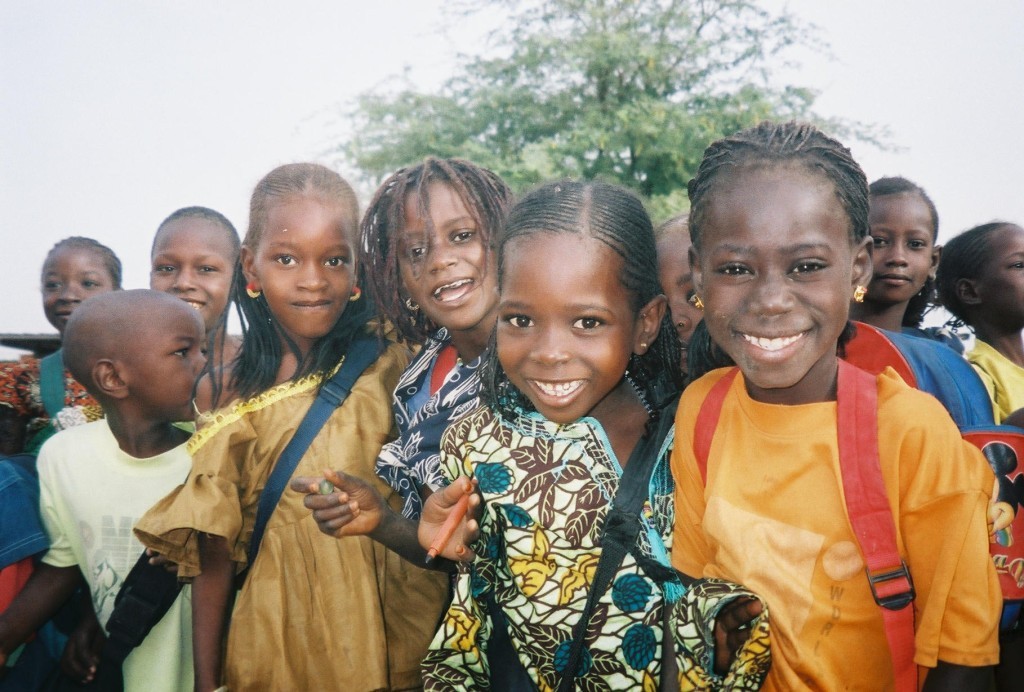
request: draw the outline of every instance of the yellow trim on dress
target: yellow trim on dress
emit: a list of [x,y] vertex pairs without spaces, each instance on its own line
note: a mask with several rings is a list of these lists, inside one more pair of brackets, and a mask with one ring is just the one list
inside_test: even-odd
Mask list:
[[297,380],[283,382],[260,393],[247,400],[236,403],[226,408],[204,413],[198,413],[196,417],[197,430],[187,442],[188,454],[193,455],[210,439],[226,427],[248,414],[262,409],[292,396],[306,392],[318,386],[325,379],[332,377],[339,369],[344,361],[344,356],[329,372],[312,373]]

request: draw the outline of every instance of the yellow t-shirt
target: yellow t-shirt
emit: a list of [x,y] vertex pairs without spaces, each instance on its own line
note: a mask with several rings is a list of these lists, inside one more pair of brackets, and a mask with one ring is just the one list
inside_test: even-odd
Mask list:
[[1012,362],[987,343],[976,339],[974,349],[966,356],[978,372],[986,388],[993,403],[993,410],[996,422],[1000,423],[1013,412],[1024,407],[1024,369]]
[[[772,667],[764,689],[892,689],[892,667],[880,610],[871,595],[859,549],[846,516],[838,462],[836,402],[786,406],[757,403],[747,395],[742,377],[737,377],[727,394],[709,454],[706,488],[697,468],[692,446],[697,413],[711,386],[728,371],[718,369],[691,385],[684,393],[676,418],[676,443],[672,459],[677,495],[673,563],[686,574],[732,579],[762,596],[773,612]],[[1001,603],[999,585],[988,553],[986,512],[993,481],[992,472],[979,451],[963,441],[947,413],[935,399],[907,386],[890,370],[877,377],[880,464],[891,504],[897,512],[897,543],[915,582],[916,663],[933,668],[938,660],[969,666],[991,665],[998,660],[997,627]]]

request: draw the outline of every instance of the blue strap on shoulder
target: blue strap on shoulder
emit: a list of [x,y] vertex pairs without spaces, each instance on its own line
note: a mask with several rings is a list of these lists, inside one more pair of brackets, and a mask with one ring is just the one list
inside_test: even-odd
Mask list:
[[62,355],[62,348],[42,358],[40,362],[40,393],[44,409],[50,419],[56,421],[57,415],[64,407],[65,399],[64,365]]
[[374,337],[361,337],[354,340],[339,371],[322,386],[316,398],[275,465],[260,497],[253,532],[250,539],[248,551],[248,567],[254,564],[266,526],[298,464],[310,445],[331,415],[344,402],[358,378],[379,356],[382,350],[380,341]]

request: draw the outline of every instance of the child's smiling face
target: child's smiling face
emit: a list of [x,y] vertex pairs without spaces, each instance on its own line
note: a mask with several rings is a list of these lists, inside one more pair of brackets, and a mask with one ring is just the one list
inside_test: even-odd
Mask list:
[[509,241],[504,249],[497,333],[497,356],[511,383],[528,397],[540,414],[561,425],[590,415],[607,427],[610,416],[636,402],[636,396],[624,375],[631,354],[644,351],[653,339],[665,307],[660,295],[640,312],[647,316],[638,318],[629,293],[621,284],[622,259],[607,245],[593,238],[573,234],[541,232]]
[[429,204],[429,219],[422,217],[417,195],[409,194],[405,202],[405,217],[399,244],[398,262],[402,284],[408,296],[434,324],[448,328],[453,343],[464,358],[475,357],[485,346],[494,325],[497,303],[497,291],[491,252],[485,245],[479,225],[450,185],[433,182],[426,191]]
[[704,318],[711,336],[743,371],[750,397],[767,403],[798,404],[834,399],[837,341],[846,325],[852,293],[857,284],[867,284],[872,270],[867,239],[851,245],[850,220],[829,179],[796,165],[741,168],[718,182],[708,201],[698,249],[695,248],[694,280],[705,305]]
[[869,220],[873,245],[874,275],[868,287],[867,300],[886,305],[908,302],[924,285],[930,274],[934,272],[938,264],[939,252],[934,243],[933,227],[934,223],[929,207],[918,193],[909,192],[897,194],[871,197],[870,202]]
[[171,221],[159,229],[153,250],[150,283],[152,289],[172,294],[185,301],[200,313],[207,331],[214,330],[227,307],[236,257],[234,248],[227,234],[232,232],[207,218],[185,217]]
[[89,248],[73,247],[63,247],[53,252],[43,266],[42,279],[43,308],[48,321],[62,334],[71,314],[82,301],[91,296],[114,290],[114,280],[99,253]]
[[242,265],[246,278],[263,296],[279,327],[298,347],[304,357],[316,342],[330,331],[340,318],[356,285],[354,229],[346,228],[347,211],[341,204],[326,203],[315,197],[297,196],[282,200],[270,207],[263,232],[255,249],[242,247]]

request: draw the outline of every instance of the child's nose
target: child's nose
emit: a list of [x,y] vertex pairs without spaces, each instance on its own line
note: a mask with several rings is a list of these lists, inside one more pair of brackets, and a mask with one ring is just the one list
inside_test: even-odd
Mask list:
[[180,291],[185,291],[195,287],[195,274],[193,270],[189,269],[184,269],[176,274],[175,280],[173,286],[174,289]]
[[765,274],[756,278],[753,306],[758,314],[779,314],[787,312],[791,307],[793,298],[786,279],[783,275]]
[[546,365],[555,365],[567,361],[569,357],[569,355],[564,345],[565,340],[558,330],[549,328],[541,330],[533,352],[533,356],[536,361]]

